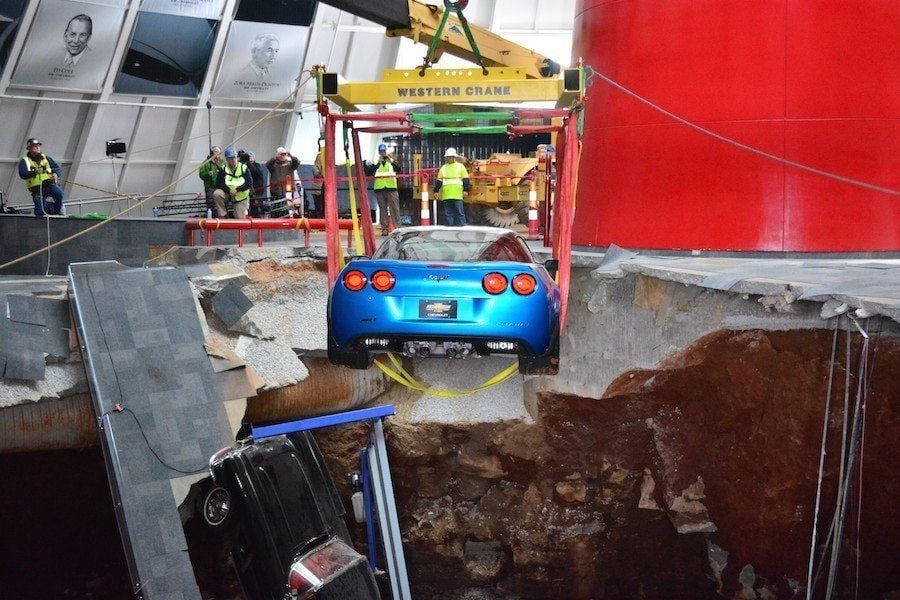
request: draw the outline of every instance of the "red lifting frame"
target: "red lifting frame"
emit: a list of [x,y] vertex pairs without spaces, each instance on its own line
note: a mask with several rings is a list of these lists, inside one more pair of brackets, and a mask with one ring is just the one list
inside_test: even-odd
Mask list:
[[563,128],[560,126],[533,126],[509,125],[507,127],[509,137],[512,138],[518,135],[522,135],[540,133],[557,133],[561,132]]
[[[516,111],[519,118],[547,118],[565,116],[564,126],[507,126],[510,137],[526,133],[559,132],[557,139],[557,183],[551,221],[545,223],[545,238],[552,232],[553,257],[559,259],[558,282],[561,294],[560,333],[565,329],[571,272],[571,244],[575,186],[580,142],[577,129],[578,117],[576,111],[553,109],[544,110],[536,109]],[[545,203],[550,203],[549,194],[545,199]]]
[[552,118],[567,117],[570,113],[569,109],[521,109],[513,111],[518,120],[519,119],[544,118]]
[[[266,229],[293,230],[301,230],[305,231],[307,246],[309,242],[309,230],[324,230],[327,222],[323,219],[292,218],[270,219],[229,219],[210,218],[206,219],[188,219],[184,224],[189,233],[189,242],[192,247],[195,243],[194,231],[205,230],[207,234],[207,245],[212,245],[213,232],[217,230],[237,230],[239,247],[243,247],[243,231],[252,230],[257,230],[257,242],[259,247],[263,247],[263,240],[262,231]],[[338,220],[338,229],[350,231],[353,229],[353,220]]]
[[[337,178],[335,167],[336,154],[335,147],[335,126],[338,121],[366,121],[390,123],[397,123],[393,130],[404,129],[404,125],[410,121],[408,115],[401,112],[357,113],[333,114],[328,109],[324,102],[319,108],[325,119],[325,144],[324,149],[325,165],[324,182],[325,222],[327,258],[327,272],[329,289],[333,286],[340,271],[340,243],[338,227],[338,212],[336,188]],[[368,229],[371,234],[371,240],[366,242],[366,252],[374,251],[374,230],[371,224],[371,215],[368,209],[368,202],[364,177],[360,176],[362,165],[359,155],[358,139],[354,128],[354,153],[357,164],[357,183],[364,191],[359,195],[366,205],[363,215],[363,222],[368,218]]]
[[359,202],[359,208],[361,213],[365,254],[369,256],[373,255],[375,251],[375,243],[374,230],[367,190],[366,177],[362,160],[358,133],[357,129],[351,127],[352,140],[356,174],[356,179]]
[[412,126],[397,127],[395,126],[369,126],[371,127],[355,128],[356,131],[368,133],[398,133],[413,134],[417,132],[419,128]]

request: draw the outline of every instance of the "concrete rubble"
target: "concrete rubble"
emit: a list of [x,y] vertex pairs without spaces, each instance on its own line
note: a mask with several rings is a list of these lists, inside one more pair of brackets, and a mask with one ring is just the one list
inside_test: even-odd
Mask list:
[[[893,264],[851,264],[844,282],[839,262],[790,261],[755,272],[753,264],[703,257],[644,257],[613,248],[603,264],[574,268],[568,327],[561,341],[560,375],[553,377],[515,377],[497,386],[455,399],[393,385],[376,368],[360,373],[326,364],[326,286],[322,251],[294,248],[175,249],[155,262],[185,267],[195,287],[212,360],[223,368],[243,362],[259,377],[260,402],[256,418],[270,418],[283,402],[314,412],[343,406],[341,401],[394,403],[398,414],[386,422],[386,434],[414,596],[440,598],[740,597],[789,598],[802,593],[821,429],[835,316],[841,316],[840,343],[850,328],[853,357],[862,349],[851,315],[878,340],[868,422],[863,547],[881,549],[866,555],[864,581],[870,595],[895,589],[900,535],[876,523],[900,522],[896,501],[900,484],[890,468],[900,427],[900,327],[896,321],[900,290],[879,287],[895,273]],[[458,360],[440,359],[405,361],[415,378],[433,390],[471,390],[509,364],[508,357]],[[342,475],[358,470],[358,453],[370,433],[364,425],[322,430],[316,434],[345,502],[352,492]],[[232,284],[253,304],[230,326],[211,311],[211,300]],[[839,433],[840,407],[834,403],[828,420],[831,438]],[[826,468],[826,497],[833,498],[834,467]],[[355,525],[351,530],[362,548],[363,529]],[[877,284],[852,283],[857,276],[877,280]],[[844,366],[837,365],[836,380],[844,381]],[[858,383],[851,367],[851,390]]]

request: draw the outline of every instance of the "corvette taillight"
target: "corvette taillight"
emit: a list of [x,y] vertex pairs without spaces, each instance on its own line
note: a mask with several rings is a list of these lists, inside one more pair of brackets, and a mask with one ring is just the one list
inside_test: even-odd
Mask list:
[[494,295],[499,294],[506,290],[508,283],[506,277],[499,273],[490,273],[484,276],[482,284],[485,291]]
[[396,280],[393,274],[388,271],[382,270],[374,273],[371,278],[371,284],[374,289],[382,292],[390,290],[395,284]]
[[346,272],[343,278],[343,283],[346,288],[351,291],[359,291],[365,286],[367,279],[363,272],[356,270],[351,270]]
[[296,600],[304,600],[315,597],[315,593],[349,570],[364,562],[366,559],[336,537],[309,553],[301,557],[292,564],[288,576],[289,591]]
[[528,274],[523,273],[514,277],[512,281],[512,287],[515,292],[521,295],[528,295],[534,292],[536,288],[536,281],[534,277]]

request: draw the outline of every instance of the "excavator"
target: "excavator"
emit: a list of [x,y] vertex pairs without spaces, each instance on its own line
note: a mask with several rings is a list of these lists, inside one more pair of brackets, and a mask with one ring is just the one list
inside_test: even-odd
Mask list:
[[[553,101],[559,106],[568,106],[580,96],[581,79],[579,69],[561,69],[560,65],[543,55],[468,22],[462,12],[469,0],[443,0],[442,4],[429,4],[414,0],[380,0],[376,3],[356,0],[323,0],[327,4],[385,26],[387,37],[405,37],[429,46],[422,65],[415,69],[386,69],[380,82],[341,82],[337,73],[325,73],[321,82],[323,96],[347,111],[358,110],[357,105],[401,103],[443,105],[437,112],[449,117],[465,103],[544,101]],[[536,191],[538,202],[542,204],[547,189],[545,161],[550,159],[546,143],[530,156],[499,152],[488,157],[466,157],[467,167],[473,176],[473,188],[465,201],[471,221],[508,228],[527,219],[530,191]],[[506,131],[503,124],[481,127],[464,127],[465,123],[457,123],[456,128],[436,127],[431,123],[422,128],[422,134],[432,129],[474,134]],[[448,70],[431,68],[443,53],[463,58],[478,67]],[[420,155],[411,156],[413,170],[418,171],[422,161]],[[438,115],[413,115],[432,118],[428,121],[439,121]]]

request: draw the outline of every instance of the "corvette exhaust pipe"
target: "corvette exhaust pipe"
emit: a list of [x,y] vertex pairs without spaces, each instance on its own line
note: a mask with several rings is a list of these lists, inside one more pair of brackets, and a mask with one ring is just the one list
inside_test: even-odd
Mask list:
[[454,347],[450,347],[446,349],[446,353],[447,357],[452,358],[456,358],[458,354],[458,350]]
[[431,353],[429,346],[425,345],[423,345],[418,348],[418,356],[422,358],[427,358]]

